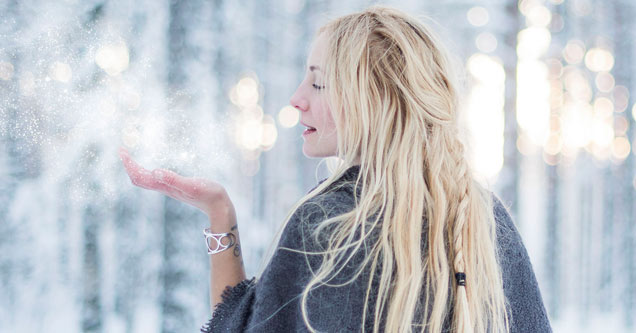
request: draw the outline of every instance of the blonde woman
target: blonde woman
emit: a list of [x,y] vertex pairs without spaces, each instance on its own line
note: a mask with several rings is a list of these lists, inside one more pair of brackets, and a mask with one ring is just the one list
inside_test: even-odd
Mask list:
[[214,305],[212,318],[201,331],[207,332],[341,332],[345,331],[392,332],[504,332],[547,332],[551,329],[529,258],[507,210],[496,197],[473,180],[464,155],[457,124],[457,87],[451,76],[451,67],[440,42],[423,23],[397,10],[378,6],[333,20],[319,30],[309,56],[305,77],[289,102],[300,111],[306,157],[337,156],[342,163],[293,207],[280,232],[277,247],[259,278],[246,279],[240,251],[240,241],[234,208],[221,184],[205,180],[182,177],[165,169],[148,171],[135,164],[124,150],[120,155],[134,184],[161,192],[200,208],[210,217],[211,225],[206,231],[211,263],[211,298]]

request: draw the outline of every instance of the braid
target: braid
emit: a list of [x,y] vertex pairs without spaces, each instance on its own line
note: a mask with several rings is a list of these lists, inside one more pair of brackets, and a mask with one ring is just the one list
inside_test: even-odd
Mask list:
[[[426,134],[425,145],[423,152],[425,164],[425,178],[427,191],[424,196],[428,202],[426,210],[426,215],[428,220],[427,263],[426,283],[432,286],[432,299],[437,301],[431,302],[432,308],[428,307],[429,303],[427,298],[425,313],[431,313],[432,318],[446,311],[446,302],[438,300],[448,300],[448,287],[450,262],[448,260],[450,250],[446,248],[447,228],[446,223],[451,212],[447,209],[450,197],[445,189],[450,179],[449,169],[447,164],[448,158],[443,154],[447,154],[446,150],[437,148],[446,146],[441,127],[432,125]],[[431,331],[442,331],[441,322],[433,322],[427,329]]]
[[[453,256],[453,268],[455,272],[456,284],[456,296],[454,302],[454,321],[457,331],[461,333],[474,331],[469,306],[466,282],[467,277],[466,262],[464,256],[464,250],[470,250],[465,247],[467,240],[464,236],[467,235],[468,221],[467,217],[470,216],[471,189],[472,179],[465,159],[463,155],[464,148],[461,142],[457,139],[453,140],[454,135],[450,134],[449,139],[455,141],[450,147],[456,148],[450,152],[454,165],[452,170],[454,170],[456,185],[455,189],[456,207],[455,213],[452,217],[452,235],[451,243]],[[468,276],[473,280],[470,274],[468,270]]]

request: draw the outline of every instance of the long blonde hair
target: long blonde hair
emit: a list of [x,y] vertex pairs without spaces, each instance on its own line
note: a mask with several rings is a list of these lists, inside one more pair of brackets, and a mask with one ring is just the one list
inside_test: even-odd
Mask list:
[[[360,171],[356,180],[356,204],[353,211],[321,221],[315,235],[329,229],[328,248],[324,251],[322,264],[303,291],[301,303],[305,324],[312,331],[307,309],[307,298],[312,289],[327,283],[350,258],[344,254],[357,251],[375,230],[379,231],[352,281],[370,264],[371,273],[364,303],[375,302],[375,313],[369,314],[365,305],[362,322],[364,328],[366,316],[373,315],[373,331],[378,333],[382,319],[387,332],[411,332],[416,326],[422,331],[441,332],[446,322],[456,332],[509,331],[509,325],[496,243],[495,225],[491,194],[474,180],[464,155],[464,146],[460,140],[458,128],[458,98],[449,58],[438,39],[423,23],[393,8],[374,6],[363,11],[332,20],[317,32],[328,36],[325,65],[325,92],[336,125],[338,136],[338,157],[342,162],[332,175],[305,196],[293,207],[284,224],[283,229],[295,210],[339,179],[347,168],[359,159]],[[370,297],[374,273],[379,266],[381,271],[375,300]],[[465,273],[465,286],[458,284],[455,273]]]

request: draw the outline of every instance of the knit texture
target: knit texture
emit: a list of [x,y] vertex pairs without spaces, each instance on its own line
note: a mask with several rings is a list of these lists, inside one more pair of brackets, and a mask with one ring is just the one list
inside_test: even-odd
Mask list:
[[[303,289],[320,265],[323,255],[306,255],[282,249],[289,248],[307,251],[324,250],[327,241],[323,239],[314,240],[310,233],[321,221],[354,209],[354,185],[360,166],[353,166],[347,170],[343,176],[321,193],[298,208],[283,231],[276,252],[260,278],[245,280],[233,287],[228,286],[222,296],[222,302],[215,307],[212,318],[202,327],[201,332],[308,332],[302,317],[300,298]],[[510,308],[511,332],[552,332],[531,264],[525,248],[508,212],[499,199],[493,195],[498,247],[501,259],[504,289]],[[342,270],[329,281],[330,286],[320,286],[310,292],[307,307],[311,324],[318,332],[372,331],[375,299],[377,294],[372,291],[378,289],[378,278],[374,278],[365,322],[362,328],[362,317],[367,286],[371,273],[369,266],[351,283],[341,286],[332,286],[344,283],[353,277],[364,258],[365,247],[371,247],[374,232],[348,263],[340,266]],[[381,266],[373,273],[379,278]],[[450,321],[446,319],[445,323],[448,331]]]

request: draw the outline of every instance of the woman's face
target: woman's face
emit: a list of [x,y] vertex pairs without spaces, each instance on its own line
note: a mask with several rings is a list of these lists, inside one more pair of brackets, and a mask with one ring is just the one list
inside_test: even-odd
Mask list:
[[300,111],[301,126],[305,128],[315,128],[315,130],[305,130],[302,136],[304,140],[303,149],[303,153],[308,157],[326,157],[335,156],[337,152],[337,136],[335,124],[330,112],[325,95],[324,76],[324,53],[327,41],[325,34],[320,34],[314,42],[308,58],[307,66],[305,76],[290,100],[290,104]]

